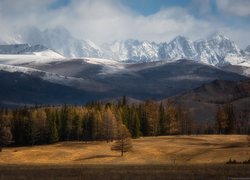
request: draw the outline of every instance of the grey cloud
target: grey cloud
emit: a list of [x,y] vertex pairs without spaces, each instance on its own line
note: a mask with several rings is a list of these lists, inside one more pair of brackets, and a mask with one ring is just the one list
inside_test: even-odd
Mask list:
[[204,15],[210,15],[211,11],[211,5],[212,1],[210,0],[192,0],[190,7],[190,10],[197,13]]
[[250,1],[248,0],[217,0],[217,5],[219,9],[220,10],[224,12],[232,15],[241,16],[250,16]]
[[[114,40],[133,38],[135,39],[155,41],[157,42],[168,41],[175,37],[177,35],[183,35],[193,39],[204,37],[216,31],[229,35],[243,46],[250,42],[241,42],[242,36],[248,33],[249,28],[241,29],[236,29],[224,24],[218,20],[214,19],[199,19],[194,16],[188,8],[179,8],[175,7],[162,9],[158,12],[149,16],[143,16],[125,6],[117,0],[72,0],[70,4],[64,7],[57,9],[52,9],[48,7],[56,1],[54,0],[48,0],[38,1],[28,0],[18,1],[19,3],[13,3],[15,0],[0,0],[0,6],[10,10],[0,11],[0,32],[2,37],[9,38],[11,37],[10,33],[12,30],[25,29],[26,27],[35,26],[41,29],[49,28],[57,26],[63,26],[71,32],[76,38],[89,39],[100,44],[106,42],[110,42]],[[210,9],[206,10],[204,5],[203,13],[209,14]],[[192,2],[198,5],[196,0]],[[240,31],[242,35],[237,34]],[[209,4],[209,0],[205,1]]]

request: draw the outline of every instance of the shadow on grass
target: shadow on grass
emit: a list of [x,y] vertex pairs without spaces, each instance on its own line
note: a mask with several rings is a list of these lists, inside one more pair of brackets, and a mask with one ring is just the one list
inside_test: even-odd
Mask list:
[[74,160],[77,161],[87,160],[101,158],[115,157],[122,157],[119,155],[96,155],[92,156],[89,156],[85,158],[81,158]]
[[244,142],[238,142],[236,143],[231,143],[220,148],[223,148],[221,149],[234,148],[247,147],[246,143]]

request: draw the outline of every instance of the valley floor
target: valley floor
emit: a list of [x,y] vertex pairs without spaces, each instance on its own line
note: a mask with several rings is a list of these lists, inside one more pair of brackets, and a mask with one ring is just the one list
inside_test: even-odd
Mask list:
[[247,136],[241,135],[202,135],[194,136],[170,136],[148,137],[133,140],[133,150],[121,157],[119,152],[115,152],[110,150],[111,143],[101,142],[63,142],[52,145],[48,145],[29,147],[22,147],[4,148],[0,155],[0,179],[16,179],[16,177],[23,179],[30,179],[33,177],[44,179],[57,179],[61,178],[70,179],[88,179],[104,177],[108,179],[120,179],[124,176],[128,179],[135,177],[132,179],[149,179],[154,178],[159,179],[163,179],[167,177],[178,178],[183,178],[188,175],[189,179],[194,179],[204,177],[210,178],[217,177],[223,178],[232,177],[250,177],[250,165],[236,164],[238,165],[226,165],[225,163],[230,159],[240,161],[248,160],[250,156],[250,148],[247,141]]
[[119,152],[111,151],[110,146],[111,148],[112,143],[107,143],[103,141],[89,142],[63,142],[51,145],[45,145],[29,147],[22,147],[4,148],[0,155],[0,164],[175,164],[197,164],[220,163],[224,163],[231,158],[240,161],[248,160],[250,156],[250,148],[247,141],[247,136],[241,135],[194,135],[190,136],[169,136],[147,137],[136,139],[133,140],[133,147],[132,151],[127,153],[121,158]]

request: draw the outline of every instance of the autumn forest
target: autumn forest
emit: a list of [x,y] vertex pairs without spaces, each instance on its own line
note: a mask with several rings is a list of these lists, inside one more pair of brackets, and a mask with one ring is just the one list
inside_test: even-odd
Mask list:
[[193,121],[189,113],[178,106],[170,102],[160,103],[153,101],[145,101],[144,103],[134,104],[128,103],[126,97],[123,97],[118,103],[109,103],[93,102],[83,106],[76,106],[66,105],[60,106],[28,107],[24,107],[16,109],[1,109],[0,116],[0,121],[1,147],[7,145],[24,146],[28,145],[47,144],[54,143],[60,141],[69,141],[76,140],[87,141],[104,140],[108,142],[116,140],[118,130],[121,125],[125,125],[132,138],[137,138],[141,136],[179,135],[204,134],[234,134],[238,133],[245,134],[249,134],[249,129],[240,124],[234,114],[233,106],[229,104],[218,107],[217,113],[214,116],[214,120],[205,125],[201,123]]

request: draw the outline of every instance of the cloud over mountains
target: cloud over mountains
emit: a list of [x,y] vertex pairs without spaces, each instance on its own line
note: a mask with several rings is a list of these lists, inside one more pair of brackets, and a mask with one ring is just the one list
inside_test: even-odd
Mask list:
[[[170,40],[177,35],[183,35],[193,39],[204,37],[215,32],[219,32],[230,37],[235,41],[244,49],[250,42],[249,38],[250,27],[249,23],[250,19],[249,14],[250,5],[249,1],[245,0],[233,1],[235,0],[206,0],[201,3],[196,0],[190,1],[189,6],[162,6],[158,12],[148,15],[144,15],[129,6],[121,0],[72,0],[60,6],[55,4],[60,4],[60,0],[45,0],[41,1],[25,0],[20,1],[14,0],[0,0],[0,11],[1,39],[8,38],[15,31],[25,30],[27,27],[34,26],[43,29],[59,26],[65,26],[76,38],[92,40],[97,43],[110,42],[114,40],[123,40],[131,38],[135,39],[161,42]],[[227,20],[231,17],[231,21]]]

